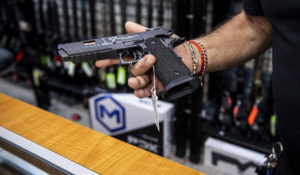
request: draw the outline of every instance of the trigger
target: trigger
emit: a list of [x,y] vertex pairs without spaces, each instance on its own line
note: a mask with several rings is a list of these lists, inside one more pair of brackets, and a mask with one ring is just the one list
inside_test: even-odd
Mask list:
[[137,61],[141,59],[142,57],[142,53],[139,51],[133,51],[134,61]]

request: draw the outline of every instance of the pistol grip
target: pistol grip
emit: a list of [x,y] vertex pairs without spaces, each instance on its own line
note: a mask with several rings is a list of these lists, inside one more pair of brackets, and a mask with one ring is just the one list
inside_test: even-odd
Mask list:
[[174,100],[181,97],[189,94],[196,90],[200,85],[200,81],[198,76],[194,75],[183,62],[179,56],[171,49],[167,45],[166,47],[159,38],[150,38],[144,41],[148,52],[152,54],[156,57],[155,71],[157,76],[164,86],[165,88],[161,95],[162,95],[163,99],[170,101]]

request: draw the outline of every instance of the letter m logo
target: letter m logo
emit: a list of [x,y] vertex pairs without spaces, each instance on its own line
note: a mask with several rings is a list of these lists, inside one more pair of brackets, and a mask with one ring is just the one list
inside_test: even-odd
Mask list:
[[122,130],[126,128],[125,113],[125,108],[110,95],[106,94],[95,100],[95,104],[96,120],[106,129],[110,132],[116,132]]
[[107,110],[104,105],[100,105],[100,117],[103,118],[106,116],[108,116],[111,120],[115,115],[116,121],[119,125],[120,121],[120,114],[119,110],[116,110],[118,109],[112,111],[112,112],[107,111]]

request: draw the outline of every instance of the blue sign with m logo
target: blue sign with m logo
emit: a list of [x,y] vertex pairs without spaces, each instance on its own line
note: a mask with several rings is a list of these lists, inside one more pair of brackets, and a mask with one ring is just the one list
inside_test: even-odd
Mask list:
[[122,130],[126,128],[126,125],[125,108],[110,95],[107,94],[95,100],[95,104],[96,120],[106,129],[111,132],[116,132]]

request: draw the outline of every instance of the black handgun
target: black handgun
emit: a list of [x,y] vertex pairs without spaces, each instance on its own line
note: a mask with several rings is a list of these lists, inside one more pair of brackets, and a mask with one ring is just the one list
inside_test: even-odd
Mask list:
[[[198,76],[194,75],[173,50],[173,48],[184,42],[185,38],[171,38],[172,32],[162,27],[148,28],[145,32],[113,36],[90,40],[83,41],[58,45],[58,52],[63,61],[71,61],[76,64],[83,62],[88,62],[92,64],[97,60],[111,58],[120,58],[120,63],[123,65],[131,65],[139,61],[145,54],[152,54],[156,57],[155,72],[157,76],[164,86],[165,88],[161,94],[163,99],[171,101],[191,93],[197,89],[200,85],[200,81]],[[124,58],[133,58],[129,61]]]

